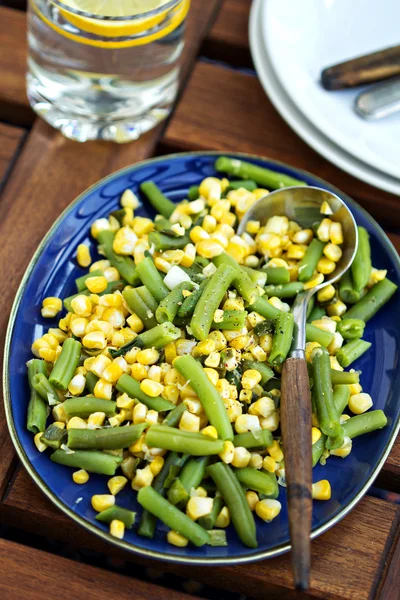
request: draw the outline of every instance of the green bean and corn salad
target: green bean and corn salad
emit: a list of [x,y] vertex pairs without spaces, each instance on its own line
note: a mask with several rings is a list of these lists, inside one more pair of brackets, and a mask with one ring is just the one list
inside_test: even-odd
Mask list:
[[[291,345],[294,324],[289,305],[297,294],[320,284],[334,270],[342,254],[343,233],[340,224],[329,219],[332,211],[326,202],[321,208],[321,220],[308,230],[283,215],[270,218],[265,225],[250,220],[242,236],[234,230],[247,210],[270,189],[301,183],[289,177],[242,161],[219,157],[214,167],[234,179],[208,177],[188,190],[187,199],[175,205],[149,180],[139,187],[158,213],[154,220],[134,215],[140,201],[129,188],[122,195],[120,208],[91,224],[91,236],[97,241],[100,260],[92,262],[89,245],[79,244],[75,261],[88,271],[76,280],[76,293],[62,300],[53,296],[43,299],[42,316],[54,319],[64,307],[66,314],[31,346],[35,357],[27,363],[30,390],[27,424],[39,452],[51,451],[50,460],[73,468],[72,477],[77,486],[87,483],[91,473],[107,475],[109,494],[97,494],[90,499],[99,521],[109,524],[111,534],[120,539],[135,523],[136,513],[118,505],[118,493],[129,484],[143,509],[137,527],[138,534],[152,539],[159,518],[168,528],[167,541],[176,546],[226,545],[225,529],[231,522],[244,545],[257,548],[255,516],[268,523],[280,514],[279,485],[285,486],[284,454],[279,429],[280,372]],[[313,465],[324,464],[330,455],[344,458],[350,454],[354,437],[384,427],[387,419],[381,410],[369,410],[374,402],[361,388],[358,372],[348,367],[372,345],[362,339],[367,321],[388,301],[397,288],[384,271],[372,267],[368,232],[359,226],[359,247],[351,269],[337,285],[330,284],[319,291],[308,315],[306,357],[309,367],[313,411],[312,450]],[[313,499],[328,500],[332,495],[328,480],[313,483]]]

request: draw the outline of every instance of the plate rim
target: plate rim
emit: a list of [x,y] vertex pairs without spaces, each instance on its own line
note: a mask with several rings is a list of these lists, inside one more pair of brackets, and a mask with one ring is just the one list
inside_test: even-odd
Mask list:
[[[276,55],[280,51],[272,42],[270,36],[263,35],[265,46],[273,68],[280,83],[285,92],[292,101],[296,107],[313,125],[318,130],[337,146],[345,150],[349,154],[358,160],[356,147],[354,146],[352,136],[344,137],[338,128],[332,127],[328,119],[323,122],[323,111],[319,110],[315,113],[318,119],[314,120],[310,120],[310,114],[304,103],[300,104],[295,93],[290,94],[287,78],[281,77],[277,67]],[[362,162],[368,166],[376,169],[385,175],[398,179],[399,177],[399,168],[393,163],[389,163],[387,160],[381,159],[377,151],[374,155],[369,149],[363,149],[363,155]],[[268,16],[270,10],[265,2],[262,13],[264,17],[260,22],[264,34],[271,31],[271,22]],[[350,143],[350,149],[347,149],[346,142]],[[315,100],[312,105],[317,108],[317,103]],[[357,117],[359,124],[361,128],[361,119]],[[357,125],[353,125],[353,130],[357,129]],[[326,135],[326,129],[330,131]],[[274,5],[269,3],[271,8]],[[393,123],[394,128],[397,123]],[[348,113],[351,114],[351,109]]]
[[[24,467],[37,485],[53,504],[74,521],[92,533],[118,547],[145,557],[172,563],[203,566],[222,566],[232,564],[243,564],[277,556],[287,552],[291,549],[290,543],[279,545],[272,549],[256,552],[242,556],[222,557],[186,557],[138,547],[134,544],[117,539],[77,514],[66,504],[59,499],[51,490],[30,462],[23,446],[19,439],[13,419],[10,389],[9,364],[11,341],[17,314],[26,284],[47,243],[51,238],[54,232],[73,208],[89,193],[111,181],[117,176],[133,172],[149,164],[185,157],[207,157],[224,155],[224,151],[196,151],[169,154],[144,160],[120,169],[97,181],[82,192],[65,208],[49,229],[37,247],[25,271],[13,301],[6,332],[3,365],[3,395],[7,425],[13,444]],[[282,168],[293,170],[300,176],[311,177],[323,186],[327,186],[352,206],[354,204],[379,234],[394,262],[400,270],[400,257],[385,232],[370,214],[355,201],[346,194],[321,178],[307,171],[267,157],[247,153],[226,151],[226,155],[241,159],[249,159],[265,161]],[[311,532],[311,539],[318,537],[345,517],[363,497],[381,469],[392,448],[400,429],[400,412],[392,433],[371,475],[351,501],[334,517]]]
[[[400,196],[400,182],[391,176],[376,169],[360,161],[330,140],[303,115],[288,96],[278,80],[272,65],[270,64],[273,77],[277,79],[276,83],[271,81],[271,75],[265,70],[261,69],[261,62],[260,53],[264,53],[269,63],[271,62],[261,36],[261,26],[259,15],[264,5],[263,0],[254,0],[251,8],[249,24],[249,41],[256,72],[266,95],[280,115],[302,140],[321,156],[348,174],[365,183],[396,196]],[[280,95],[284,95],[286,103],[290,103],[289,107],[282,105]],[[260,28],[260,33],[256,30]]]

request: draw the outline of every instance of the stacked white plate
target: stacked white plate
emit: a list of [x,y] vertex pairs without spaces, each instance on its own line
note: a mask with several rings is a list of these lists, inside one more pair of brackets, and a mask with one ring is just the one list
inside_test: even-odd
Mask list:
[[348,173],[376,187],[400,196],[400,112],[380,121],[365,121],[353,111],[354,99],[364,88],[336,91],[327,91],[321,86],[320,75],[323,68],[346,60],[400,43],[400,0],[272,0],[254,0],[250,18],[250,46],[256,70],[266,93],[280,114],[304,141],[323,156]]

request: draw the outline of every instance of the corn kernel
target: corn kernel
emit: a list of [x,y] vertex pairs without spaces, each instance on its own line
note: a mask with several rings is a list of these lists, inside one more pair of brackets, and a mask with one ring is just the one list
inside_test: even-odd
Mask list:
[[72,477],[73,481],[77,484],[85,484],[89,479],[89,475],[86,470],[82,469],[79,470],[74,472],[73,471]]
[[81,374],[76,374],[71,380],[68,385],[68,391],[73,395],[78,395],[82,393],[85,387],[86,381],[85,377]]
[[186,547],[188,544],[188,539],[183,536],[177,532],[176,531],[170,530],[167,534],[167,541],[172,545],[179,547]]
[[150,464],[150,469],[154,476],[158,475],[162,468],[164,464],[164,458],[161,456],[156,456],[152,462]]
[[246,414],[241,414],[237,419],[235,423],[235,429],[237,433],[244,433],[249,431],[260,430],[260,421],[256,415]]
[[253,234],[253,235],[258,233],[260,229],[261,223],[260,225],[260,221],[254,220],[249,220],[246,225],[246,230],[249,234]]
[[91,414],[88,418],[87,425],[88,423],[88,428],[95,428],[100,427],[103,425],[106,416],[104,412],[96,412]]
[[347,436],[345,436],[344,439],[343,443],[341,447],[330,451],[330,454],[336,456],[343,458],[347,457],[351,452],[352,448],[352,440]]
[[276,431],[279,425],[279,413],[276,411],[272,413],[267,417],[263,418],[260,418],[260,423],[261,429],[272,431],[270,432]]
[[350,384],[349,387],[351,397],[353,395],[359,394],[362,392],[362,388],[360,384],[358,383],[354,383],[356,384]]
[[98,377],[101,378],[105,370],[108,366],[112,364],[111,360],[103,354],[101,354],[93,358],[90,365],[88,365],[88,369]]
[[34,437],[34,443],[39,452],[44,452],[47,448],[48,447],[45,443],[41,441],[41,438],[43,434],[43,432],[38,432]]
[[193,414],[186,410],[183,413],[181,418],[179,422],[179,429],[184,431],[195,432],[200,432],[200,419],[197,415]]
[[68,417],[64,408],[63,404],[59,404],[55,406],[54,406],[52,410],[52,416],[55,421],[60,422],[67,423],[68,421]]
[[113,387],[111,383],[108,382],[101,378],[96,382],[94,389],[94,394],[96,398],[107,399],[105,400],[110,400],[112,396]]
[[262,469],[263,458],[259,453],[255,452],[251,452],[250,454],[251,454],[250,460],[248,466],[252,468],[258,469]]
[[273,456],[265,456],[263,460],[262,467],[267,471],[273,473],[277,470],[277,466],[276,461],[271,457]]
[[215,351],[215,342],[211,339],[207,339],[198,343],[195,349],[195,354],[196,356],[209,355],[213,352]]
[[138,381],[141,381],[147,378],[147,370],[145,366],[139,363],[136,363],[131,365],[131,373],[132,377]]
[[107,285],[107,279],[103,276],[94,276],[92,277],[88,277],[85,282],[86,286],[89,290],[91,292],[95,294],[98,294],[102,292],[106,289]]
[[158,422],[158,413],[156,410],[150,409],[152,410],[148,410],[148,411],[145,418],[145,422],[149,424],[150,425],[157,424]]
[[143,487],[150,486],[154,478],[150,465],[148,465],[142,469],[137,469],[136,474],[132,482],[132,487],[134,490],[138,490]]
[[254,386],[260,382],[262,377],[260,372],[255,370],[256,369],[249,369],[245,371],[244,372],[242,376],[241,383],[243,388],[251,390]]
[[205,239],[200,241],[196,245],[196,250],[199,255],[205,258],[212,258],[221,254],[224,250],[222,246],[218,242],[211,239]]
[[77,250],[76,256],[79,266],[80,266],[85,268],[90,266],[91,260],[90,251],[89,247],[85,244],[79,244]]
[[373,406],[373,402],[371,396],[366,393],[360,393],[358,394],[351,395],[349,399],[348,406],[352,413],[357,414],[357,415],[362,414],[368,410]]
[[249,410],[249,414],[265,417],[267,417],[275,411],[276,407],[273,399],[265,396],[258,399],[257,401],[250,405]]
[[119,365],[115,363],[111,363],[111,364],[107,366],[103,372],[102,376],[104,380],[110,383],[116,383],[123,373],[122,369]]
[[271,446],[270,445],[267,449],[270,455],[277,462],[281,462],[283,459],[283,453],[281,449],[278,441],[274,440]]
[[319,429],[316,427],[312,427],[312,444],[314,444],[320,439],[322,434],[321,433],[320,429]]
[[340,317],[347,311],[347,307],[341,300],[337,300],[336,302],[327,306],[327,312],[330,317],[334,316],[338,316]]
[[304,284],[304,289],[306,290],[311,289],[323,283],[324,279],[324,274],[320,272],[318,272],[313,275],[311,279],[310,279],[305,283]]
[[256,506],[259,501],[259,497],[257,493],[253,491],[247,491],[246,494],[246,499],[251,511],[254,511]]
[[278,516],[280,512],[282,507],[281,503],[277,500],[273,499],[263,499],[258,502],[255,507],[255,512],[263,521],[267,522],[271,521]]
[[215,522],[215,527],[220,528],[225,528],[229,526],[230,522],[230,515],[229,510],[227,506],[224,506],[219,513]]
[[151,397],[159,397],[162,392],[164,388],[163,384],[156,382],[146,378],[142,380],[140,384],[140,388],[143,392]]
[[115,505],[115,496],[106,494],[100,494],[96,495],[92,495],[91,502],[93,509],[97,512],[101,512]]
[[51,318],[56,316],[62,309],[62,302],[60,298],[54,297],[48,297],[43,300],[42,305],[41,313],[44,318]]
[[133,411],[133,420],[134,424],[144,423],[146,419],[146,417],[148,410],[147,406],[139,402],[139,403],[134,406]]
[[302,230],[295,232],[292,237],[292,241],[296,244],[304,245],[308,245],[311,241],[313,237],[313,231],[310,229],[302,229]]
[[317,296],[317,300],[320,302],[326,302],[330,300],[334,297],[336,292],[334,287],[332,284],[328,284],[318,291]]
[[204,498],[204,497],[195,496],[190,498],[186,507],[186,513],[192,520],[196,520],[211,513],[213,505],[213,499],[208,497]]
[[110,224],[107,218],[102,218],[95,221],[94,222],[91,227],[91,234],[95,240],[96,238],[97,240],[98,235],[101,231],[105,231],[110,230]]
[[195,244],[203,240],[209,239],[209,235],[205,229],[204,229],[200,226],[195,226],[190,232],[189,236],[192,242]]
[[219,375],[217,371],[215,369],[211,368],[205,368],[204,371],[209,379],[213,384],[216,387],[219,379]]
[[201,428],[201,433],[214,439],[218,439],[218,433],[215,427],[210,425],[206,427],[202,429]]
[[225,441],[223,451],[218,455],[225,464],[230,464],[232,461],[234,457],[234,452],[235,448],[232,442],[229,441]]
[[335,333],[337,325],[335,321],[334,321],[328,317],[325,316],[320,319],[314,320],[311,324],[316,327],[324,331],[332,333]]
[[251,458],[251,454],[250,453],[246,448],[242,447],[235,447],[234,452],[234,456],[232,462],[232,466],[239,468],[243,467],[247,467],[249,463]]
[[114,476],[108,480],[107,485],[109,489],[111,494],[114,496],[120,492],[125,486],[127,482],[128,481],[126,477],[122,476]]
[[87,422],[81,418],[77,416],[75,416],[70,419],[69,420],[67,424],[67,430],[70,429],[86,429],[87,427]]
[[305,255],[307,248],[307,246],[298,244],[290,244],[287,250],[287,258],[290,259],[301,260]]
[[328,352],[332,355],[335,355],[342,346],[344,340],[342,336],[339,332],[335,332],[333,338],[331,342],[327,347]]
[[159,359],[159,352],[153,348],[150,348],[139,351],[139,352],[136,357],[137,362],[143,365],[151,365],[156,363]]
[[342,244],[344,240],[343,236],[343,232],[341,223],[337,222],[332,222],[330,228],[330,239],[333,244],[338,245]]
[[128,207],[134,209],[138,208],[140,204],[138,199],[136,195],[128,188],[123,193],[121,197],[120,202],[121,206],[125,208]]
[[74,313],[82,317],[87,317],[91,315],[92,311],[92,304],[91,299],[84,295],[85,294],[80,294],[71,300],[71,307]]
[[324,218],[319,225],[316,233],[319,240],[323,242],[328,242],[330,239],[330,230],[333,223],[331,219],[327,218]]
[[369,279],[367,285],[368,288],[373,287],[377,282],[384,280],[387,275],[387,270],[383,269],[379,270],[375,268],[372,268],[371,271]]
[[331,497],[331,488],[330,484],[328,480],[321,480],[312,484],[312,498],[316,500],[329,500]]
[[329,259],[325,257],[323,257],[318,261],[317,266],[317,270],[324,275],[330,274],[334,271],[336,267],[336,263]]

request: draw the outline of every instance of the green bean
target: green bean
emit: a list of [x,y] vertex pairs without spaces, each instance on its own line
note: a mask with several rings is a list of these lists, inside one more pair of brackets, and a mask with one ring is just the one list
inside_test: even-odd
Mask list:
[[233,469],[238,480],[245,488],[250,489],[263,494],[269,498],[277,498],[279,494],[278,483],[275,474],[249,467],[240,468]]
[[[87,289],[84,290],[66,298],[63,300],[63,304],[66,310],[73,313],[72,305],[72,301],[79,296],[90,296],[91,292]],[[113,293],[118,290],[122,290],[125,284],[124,280],[120,280],[116,281],[112,281],[108,283],[106,289],[102,292],[97,295],[102,296],[105,294]]]
[[169,218],[174,211],[176,207],[175,203],[168,199],[161,191],[156,184],[152,181],[147,181],[140,184],[140,189],[145,195],[152,205],[156,212],[160,214],[166,218]]
[[262,386],[275,376],[274,372],[269,366],[264,363],[257,361],[247,360],[243,360],[243,366],[244,370],[251,369],[258,371],[261,374],[262,378],[260,382]]
[[91,277],[99,276],[103,276],[103,271],[99,269],[98,269],[91,272],[85,274],[80,277],[75,279],[75,283],[77,288],[78,293],[87,289],[86,284],[86,280]]
[[243,180],[231,181],[228,188],[228,191],[241,189],[242,188],[246,189],[248,191],[254,191],[258,187],[256,182],[255,181],[250,179],[245,179],[247,180]]
[[134,347],[145,348],[150,348],[161,349],[167,344],[179,338],[181,334],[180,329],[167,321],[139,334],[136,338],[135,338],[117,350],[110,349],[109,352],[113,359],[118,356],[125,355],[128,351]]
[[337,360],[342,367],[347,367],[366,352],[371,346],[371,343],[361,339],[357,339],[347,343],[343,346],[339,350],[336,355]]
[[209,279],[204,289],[202,294],[195,307],[190,326],[194,336],[199,340],[204,340],[207,336],[210,330],[215,312],[232,282],[235,275],[235,270],[226,264],[221,264],[217,269],[213,276]]
[[268,360],[269,364],[274,366],[282,364],[286,358],[290,350],[293,338],[294,320],[292,313],[281,312],[276,319],[271,352]]
[[323,330],[316,326],[307,322],[306,327],[306,342],[316,342],[325,347],[329,346],[333,339],[334,335],[333,333]]
[[98,235],[97,240],[101,247],[102,251],[113,267],[117,269],[122,279],[124,279],[129,285],[139,285],[139,278],[136,272],[134,260],[130,257],[117,254],[113,249],[113,243],[115,235],[112,231],[105,230],[100,232]]
[[346,314],[346,319],[360,319],[365,322],[369,321],[384,304],[388,302],[397,289],[397,285],[386,278],[373,286],[362,299],[349,309]]
[[341,334],[344,339],[349,340],[357,339],[361,338],[364,332],[365,326],[365,322],[359,319],[349,319],[345,318],[337,323],[337,327],[336,330]]
[[358,436],[383,428],[387,424],[387,420],[386,416],[382,410],[374,410],[352,417],[344,422],[342,426],[346,435],[352,439]]
[[150,329],[156,326],[157,322],[154,313],[143,300],[136,289],[125,289],[122,293],[124,298],[131,309],[140,319],[143,323],[146,329]]
[[221,496],[215,496],[213,500],[213,505],[211,513],[205,516],[201,517],[198,521],[203,528],[207,530],[212,530],[215,526],[216,521],[218,516],[224,505],[224,502]]
[[191,490],[197,488],[200,484],[205,475],[206,469],[209,463],[209,456],[202,456],[198,457],[191,457],[186,463],[179,474],[179,478],[174,481],[168,492],[168,500],[174,505],[179,504],[181,508],[186,504],[189,499]]
[[53,462],[63,465],[80,469],[83,469],[89,472],[112,476],[115,475],[116,470],[123,459],[114,455],[104,453],[100,451],[90,450],[79,450],[69,453],[59,449],[49,456]]
[[155,314],[156,311],[158,306],[158,303],[153,296],[146,286],[141,286],[136,288],[136,290],[143,301],[148,307],[149,308],[151,312]]
[[217,429],[218,435],[221,440],[233,440],[233,432],[226,408],[222,399],[216,388],[211,382],[200,363],[194,359],[191,355],[186,355],[175,358],[174,366],[179,373],[189,382],[192,388],[197,395],[203,407],[209,422],[212,425]]
[[198,199],[200,197],[199,186],[195,185],[191,185],[188,191],[188,199],[191,201]]
[[174,409],[169,412],[162,422],[163,425],[166,425],[172,427],[176,427],[178,424],[183,413],[186,409],[186,405],[182,402],[181,403],[174,408]]
[[326,311],[323,307],[317,306],[315,306],[310,313],[307,319],[307,323],[312,323],[312,321],[321,319],[324,316],[326,316]]
[[292,298],[302,291],[303,291],[304,287],[303,283],[294,281],[285,284],[277,285],[269,285],[265,287],[265,291],[268,297],[288,298]]
[[359,383],[359,372],[354,371],[350,372],[340,371],[335,369],[331,369],[331,381],[333,385],[349,385]]
[[140,505],[162,521],[166,525],[171,529],[178,532],[190,541],[197,546],[202,546],[210,541],[208,532],[199,525],[193,521],[185,514],[171,504],[149,485],[140,489],[137,496],[137,499]]
[[[158,475],[153,479],[152,487],[163,496],[165,495],[167,487],[166,483],[173,471],[176,477],[179,473],[181,468],[185,463],[187,455],[180,456],[174,452],[169,452],[162,468]],[[138,534],[148,538],[153,538],[155,532],[157,521],[156,517],[145,509],[143,509],[138,528]]]
[[339,287],[339,295],[341,300],[347,304],[354,304],[359,301],[360,297],[360,293],[354,289],[353,282],[351,274],[351,270],[349,268],[343,275],[340,280]]
[[45,443],[49,447],[56,449],[60,448],[61,445],[66,442],[67,438],[67,430],[57,426],[55,423],[51,423],[47,428],[41,437],[41,441]]
[[204,280],[204,281],[200,283],[199,287],[193,291],[191,295],[184,299],[181,305],[178,310],[178,316],[182,318],[192,316],[197,303],[201,296],[207,284],[208,280]]
[[160,232],[156,231],[149,232],[148,240],[151,245],[154,245],[156,252],[173,249],[172,250],[184,248],[191,240],[188,234],[181,236],[172,236],[165,233]]
[[275,189],[293,186],[306,185],[306,183],[287,175],[264,168],[249,162],[222,156],[215,161],[215,169],[243,179],[252,179],[258,184],[267,188]]
[[314,238],[311,242],[307,248],[304,258],[300,262],[298,269],[298,279],[302,282],[306,282],[311,279],[316,268],[318,262],[322,256],[325,244],[316,238]]
[[175,408],[174,404],[160,396],[156,397],[150,397],[141,390],[139,382],[135,379],[127,374],[123,374],[119,379],[116,385],[117,390],[122,393],[127,393],[130,398],[133,398],[138,400],[149,408],[158,412],[169,411]]
[[246,272],[249,276],[253,283],[254,284],[263,287],[265,286],[267,279],[267,274],[263,271],[244,266],[241,266],[242,270]]
[[228,265],[235,270],[235,275],[232,284],[245,301],[249,303],[253,303],[259,295],[257,288],[248,274],[240,266],[235,259],[225,252],[213,258],[214,263],[218,268],[222,265]]
[[87,397],[76,397],[67,399],[63,404],[64,409],[68,417],[78,416],[85,419],[95,412],[104,412],[108,418],[116,414],[116,402],[108,400],[95,398],[96,397],[85,396]]
[[339,419],[333,399],[333,391],[330,376],[330,365],[329,354],[323,347],[318,347],[313,351],[312,360],[313,388],[312,390],[317,412],[320,428],[325,435],[334,437],[340,433],[340,424]]
[[82,347],[80,342],[72,338],[67,338],[62,345],[62,350],[56,362],[53,367],[49,377],[49,383],[58,389],[66,390],[70,382],[79,363],[80,356]]
[[206,456],[218,454],[224,449],[224,441],[219,439],[215,439],[200,433],[193,433],[184,431],[163,425],[152,425],[148,430],[145,438],[147,446],[161,448],[187,454],[194,456]]
[[56,391],[54,387],[50,383],[47,378],[43,373],[39,373],[33,376],[32,382],[32,386],[41,397],[51,406],[59,403],[59,399]]
[[282,311],[276,308],[271,304],[268,301],[265,297],[259,297],[248,307],[248,311],[250,312],[254,311],[258,313],[266,319],[271,319],[275,320]]
[[74,449],[79,449],[112,450],[126,448],[138,440],[148,425],[147,423],[140,423],[140,424],[118,427],[108,427],[100,429],[78,429],[70,428],[68,431],[68,447]]
[[114,505],[109,508],[102,511],[95,516],[96,520],[109,524],[114,520],[122,521],[127,529],[131,529],[135,523],[136,513],[127,509]]
[[154,222],[154,227],[156,231],[158,231],[162,232],[167,231],[169,235],[174,236],[174,232],[170,229],[172,225],[171,221],[168,219],[160,215],[156,215]]
[[317,464],[321,457],[325,449],[325,444],[327,437],[322,433],[320,438],[312,445],[312,465],[313,467]]
[[351,268],[352,277],[355,291],[360,292],[367,286],[371,272],[372,267],[371,260],[371,250],[369,240],[369,235],[366,229],[360,226],[357,227],[358,233],[358,244],[356,254],[352,263]]
[[339,431],[338,435],[334,436],[335,437],[329,436],[327,437],[325,445],[326,449],[331,450],[333,450],[339,448],[343,445],[344,439],[344,431],[342,426]]
[[145,285],[157,302],[161,302],[165,298],[169,292],[159,272],[155,266],[153,261],[148,257],[145,257],[136,267],[137,273],[144,285]]
[[242,542],[247,546],[253,548],[257,548],[256,527],[253,515],[246,499],[245,493],[239,481],[229,466],[221,462],[217,462],[207,468],[207,472],[214,481],[229,510],[232,522],[237,533]]
[[213,321],[210,329],[225,330],[241,330],[245,325],[247,315],[247,311],[235,310],[223,310],[222,320],[217,322]]
[[173,322],[184,299],[183,291],[192,291],[195,285],[191,282],[182,282],[175,287],[160,303],[156,311],[156,318],[159,323],[162,323],[168,321]]
[[290,282],[290,274],[289,270],[285,267],[272,267],[267,265],[263,268],[267,275],[267,283],[273,285],[280,285],[285,284]]
[[268,430],[256,430],[234,435],[233,442],[235,447],[243,447],[248,449],[259,448],[266,448],[272,445],[273,439],[271,432]]
[[85,388],[90,394],[94,394],[94,389],[96,384],[99,379],[95,374],[90,371],[88,371],[85,377]]
[[338,384],[334,386],[333,391],[333,401],[337,411],[337,413],[340,417],[347,406],[350,396],[350,389],[349,385]]

